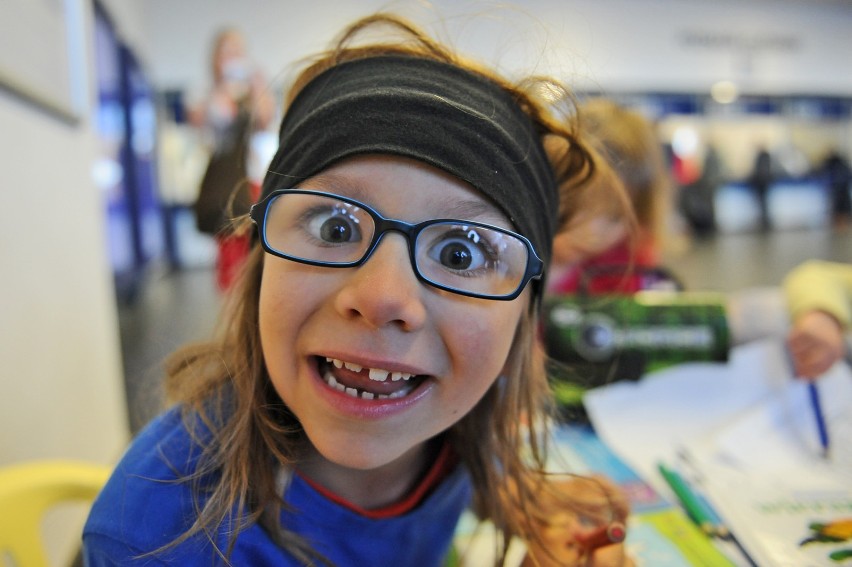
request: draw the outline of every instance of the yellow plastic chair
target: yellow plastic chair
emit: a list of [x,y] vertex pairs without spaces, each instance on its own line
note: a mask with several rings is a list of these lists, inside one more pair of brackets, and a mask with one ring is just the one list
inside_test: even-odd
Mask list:
[[56,504],[72,501],[92,501],[106,482],[111,471],[110,467],[93,463],[61,460],[45,460],[28,462],[0,467],[0,565],[5,557],[11,558],[17,567],[45,567],[49,565],[41,530],[41,520],[45,513]]

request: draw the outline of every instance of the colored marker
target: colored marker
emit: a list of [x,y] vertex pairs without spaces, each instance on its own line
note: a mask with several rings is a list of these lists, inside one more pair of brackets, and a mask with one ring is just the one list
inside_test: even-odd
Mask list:
[[700,487],[704,484],[704,477],[693,462],[688,450],[681,448],[677,453],[687,473],[686,475],[681,475],[688,487],[690,487],[704,509],[705,514],[714,527],[714,534],[720,538],[727,539],[731,536],[730,532]]
[[710,536],[717,535],[717,531],[716,526],[712,518],[708,513],[700,498],[696,495],[681,476],[673,470],[669,469],[661,463],[658,463],[658,468],[664,479],[676,496],[684,508],[687,514],[698,526],[704,533]]
[[602,547],[623,542],[626,536],[626,527],[620,522],[613,522],[608,525],[602,526],[590,532],[578,535],[576,539],[580,545],[590,552]]
[[730,531],[724,524],[712,505],[708,501],[708,500],[702,492],[696,490],[695,494],[704,509],[707,516],[713,527],[713,535],[723,539],[727,539],[731,537]]
[[828,433],[820,400],[819,393],[817,386],[814,380],[807,381],[811,405],[817,425],[820,443],[824,458],[828,458],[829,454],[829,442]]

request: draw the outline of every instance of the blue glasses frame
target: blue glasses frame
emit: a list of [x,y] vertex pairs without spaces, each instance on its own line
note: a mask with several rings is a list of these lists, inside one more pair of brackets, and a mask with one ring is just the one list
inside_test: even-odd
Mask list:
[[[530,241],[525,237],[512,231],[489,224],[465,220],[444,218],[415,223],[385,217],[375,210],[359,201],[332,193],[299,189],[279,189],[273,191],[262,200],[251,207],[249,215],[258,228],[258,234],[263,248],[267,253],[285,259],[305,264],[333,268],[347,268],[361,266],[371,257],[385,233],[392,231],[398,232],[405,236],[408,246],[410,263],[418,280],[433,287],[453,293],[470,297],[498,300],[512,300],[519,296],[529,282],[542,276],[544,265]],[[456,223],[488,229],[510,235],[523,243],[527,251],[527,263],[525,272],[514,292],[503,295],[492,295],[473,292],[444,285],[426,278],[417,267],[415,245],[418,235],[429,226],[443,223]],[[265,232],[265,224],[269,205],[281,194],[304,194],[328,197],[357,206],[370,215],[374,222],[375,230],[370,243],[361,258],[352,262],[332,263],[291,256],[273,248],[268,244]]]

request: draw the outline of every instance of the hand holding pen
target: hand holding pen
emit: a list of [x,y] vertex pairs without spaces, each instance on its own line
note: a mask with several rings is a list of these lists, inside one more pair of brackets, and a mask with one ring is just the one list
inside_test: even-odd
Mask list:
[[540,542],[529,546],[522,567],[564,567],[568,566],[587,567],[634,567],[634,563],[626,551],[623,544],[626,534],[626,527],[622,522],[613,521],[607,524],[591,528],[564,529],[558,534],[554,532],[544,536],[546,545],[543,547]]
[[830,445],[828,431],[817,385],[817,378],[831,368],[844,354],[844,341],[842,329],[838,321],[830,314],[817,310],[811,310],[798,317],[787,339],[789,358],[795,375],[807,381],[809,401],[814,416],[823,458],[830,458]]
[[[523,567],[631,567],[635,564],[627,554],[623,542],[626,536],[626,520],[629,510],[627,500],[620,488],[608,480],[597,476],[572,476],[548,482],[549,489],[555,489],[552,499],[546,500],[553,505],[545,505],[539,512],[534,535],[527,543],[527,554],[522,564]],[[569,496],[570,501],[582,503],[578,506],[566,507],[560,501],[560,496]]]
[[844,354],[845,346],[842,327],[837,319],[829,313],[819,310],[809,310],[797,317],[787,337],[787,344],[796,376],[813,381],[830,369],[837,361],[841,360]]

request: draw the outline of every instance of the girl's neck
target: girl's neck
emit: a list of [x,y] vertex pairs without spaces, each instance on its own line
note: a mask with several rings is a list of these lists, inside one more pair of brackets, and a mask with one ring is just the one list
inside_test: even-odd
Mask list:
[[328,460],[315,451],[298,464],[299,474],[353,505],[366,510],[381,508],[397,503],[406,497],[422,478],[440,450],[443,439],[429,441],[413,448],[394,461],[375,469],[364,470],[345,467]]

